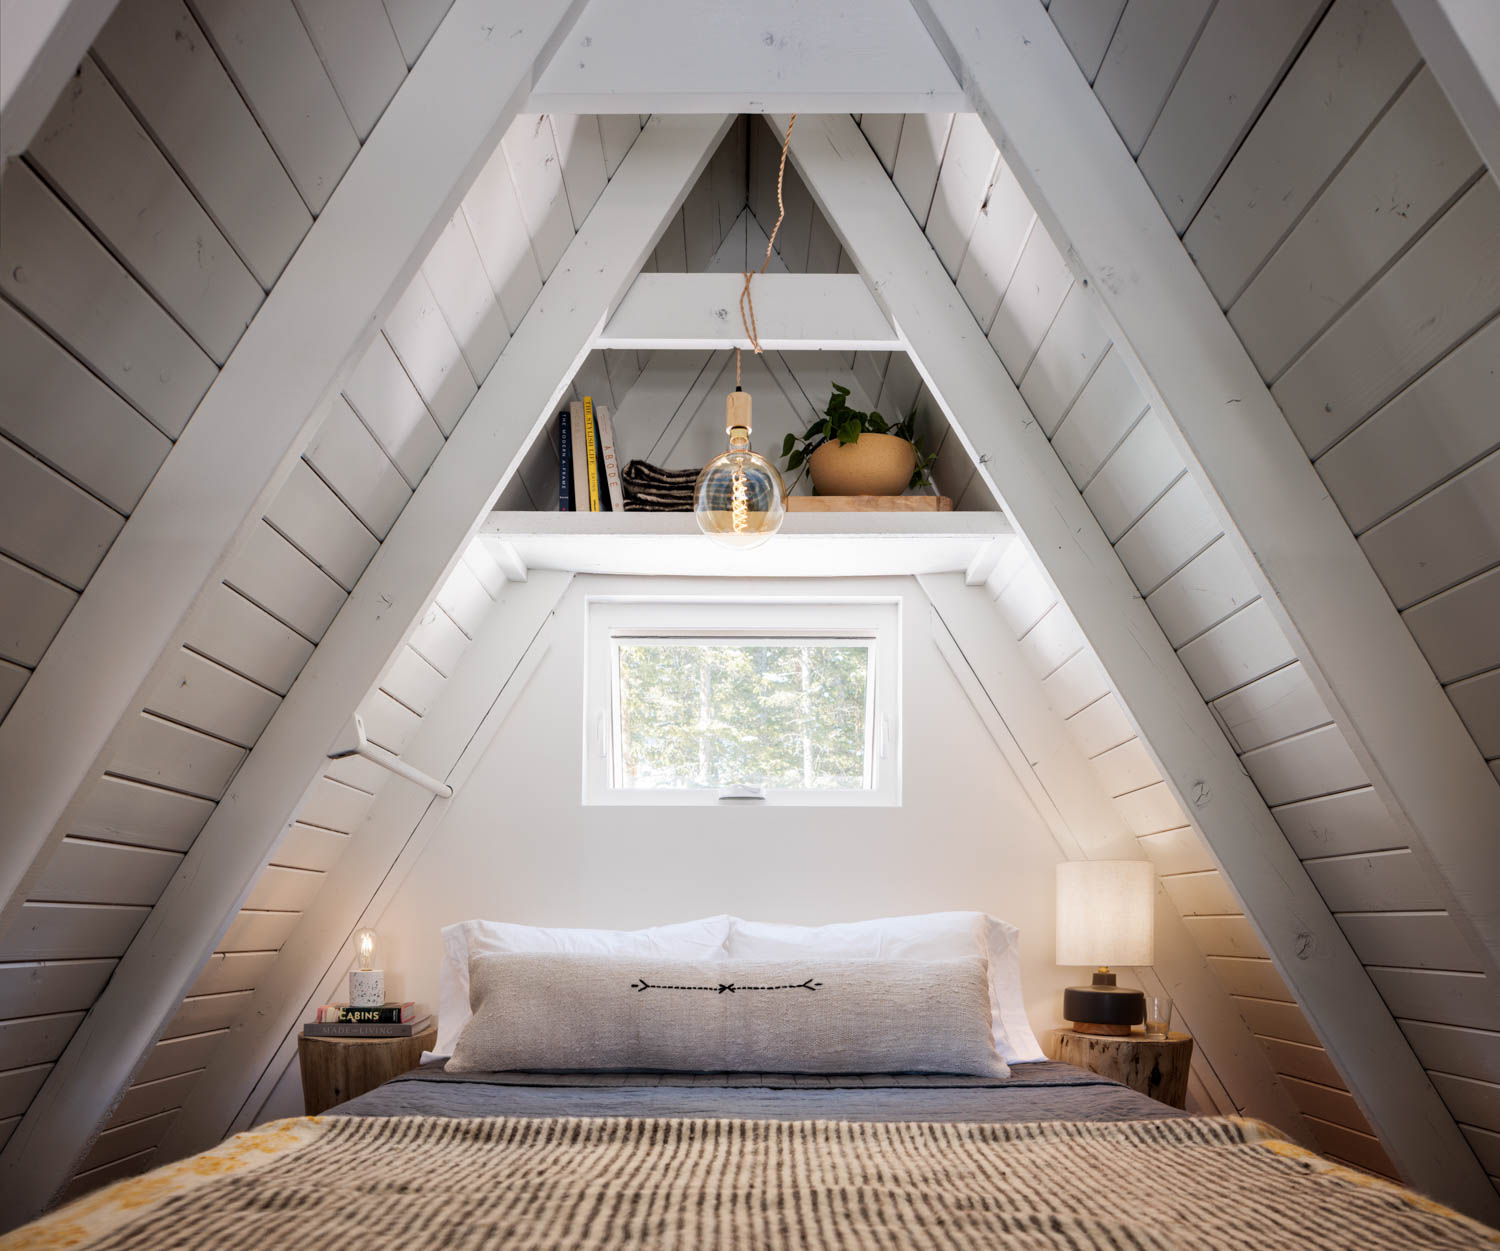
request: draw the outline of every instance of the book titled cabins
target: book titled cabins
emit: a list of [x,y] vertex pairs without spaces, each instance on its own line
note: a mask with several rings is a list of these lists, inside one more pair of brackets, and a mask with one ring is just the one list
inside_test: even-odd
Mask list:
[[559,453],[558,506],[560,511],[623,511],[623,499],[613,431],[607,407],[595,405],[591,396],[571,403],[569,409],[559,414]]
[[416,1005],[414,1001],[402,1002],[389,1002],[375,1007],[357,1007],[342,1003],[323,1004],[318,1007],[315,1018],[317,1023],[404,1023],[413,1020],[416,1015]]

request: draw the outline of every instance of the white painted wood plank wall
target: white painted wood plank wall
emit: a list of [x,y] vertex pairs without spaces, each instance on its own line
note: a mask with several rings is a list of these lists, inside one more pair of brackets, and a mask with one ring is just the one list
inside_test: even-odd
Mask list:
[[[240,1020],[254,991],[237,987],[258,980],[267,966],[265,961],[231,960],[230,955],[257,955],[249,946],[248,931],[264,931],[264,918],[305,912],[312,908],[328,871],[313,864],[277,864],[296,850],[271,850],[269,867],[256,871],[248,896],[240,897],[246,911],[234,954],[221,948],[181,1005],[165,1036],[174,1037],[186,1032],[198,1032]],[[429,699],[434,684],[431,676],[424,676],[418,660],[450,675],[471,634],[479,628],[494,594],[498,594],[503,578],[493,562],[472,553],[467,560],[459,552],[444,584],[439,587],[429,614],[406,643],[415,656],[392,657],[385,668],[401,676],[390,685],[414,691],[413,699],[422,699],[425,686]],[[316,828],[336,835],[358,830],[373,790],[382,783],[370,784],[371,775],[384,779],[365,762],[323,763],[322,778],[303,802],[290,825]],[[707,162],[708,152],[701,143],[689,153],[674,153],[670,125],[655,128],[651,153],[633,168],[631,185],[619,191],[608,190],[613,213],[619,214],[624,203],[628,212],[638,204],[640,214],[663,221],[670,208],[652,205],[643,193],[654,177],[644,168],[652,159],[690,161],[694,167]],[[393,692],[378,688],[363,704],[373,735],[399,747],[411,736],[419,721],[418,713]],[[599,225],[592,221],[586,225],[591,237],[569,246],[575,251],[599,245],[598,239],[609,234],[610,222]],[[576,264],[558,274],[560,282],[576,286],[578,270]],[[321,858],[337,850],[339,840],[323,840],[316,854]],[[696,124],[704,137],[722,135],[722,128]],[[433,487],[429,484],[417,499],[434,507]],[[595,315],[590,313],[577,327],[586,336]],[[564,307],[575,307],[572,294],[556,296]],[[365,586],[355,588],[374,602],[378,594]],[[534,318],[521,332],[538,337]],[[626,279],[616,272],[612,279],[621,286]],[[406,633],[395,625],[393,641]],[[669,196],[668,205],[679,204],[679,195]],[[181,887],[176,880],[168,888],[169,895]],[[124,959],[139,958],[139,951],[131,950]],[[546,386],[551,387],[554,375],[545,375]],[[71,1051],[64,1059],[64,1065],[77,1056]],[[455,437],[475,439],[459,430]],[[533,361],[515,368],[536,368]],[[373,606],[374,615],[379,618],[383,609]],[[253,756],[249,768],[258,767]],[[202,846],[192,849],[195,857]]]
[[[58,950],[99,955],[110,968],[145,915],[124,898],[149,906],[167,880],[150,877],[161,861],[141,861],[141,871],[111,893],[106,886],[108,855],[156,856],[174,861],[190,846],[247,747],[253,744],[510,336],[502,294],[520,291],[494,255],[486,260],[472,240],[497,238],[520,219],[495,220],[485,199],[471,193],[348,382],[259,530],[201,610],[175,663],[158,675],[142,734],[97,782],[97,812],[81,833],[110,839],[70,838],[44,878],[49,898],[25,909],[23,956]],[[386,775],[357,759],[333,763],[246,899],[244,908],[126,1096],[105,1137],[118,1144],[117,1129],[133,1125],[129,1168],[145,1167],[191,1084],[180,1079],[203,1067],[210,1043],[226,1029],[361,823]],[[469,643],[505,578],[478,548],[467,554],[363,711],[373,739],[398,752]],[[581,220],[602,186],[608,155],[595,118],[542,120],[569,133],[569,168]],[[47,624],[23,618],[12,627],[13,652],[28,657],[46,645]],[[88,1158],[73,1187],[105,1181],[128,1162]],[[522,229],[517,265],[536,273],[535,241]],[[126,1122],[121,1117],[152,1102],[146,1092],[178,1101]],[[510,310],[517,323],[540,288],[540,279]],[[11,578],[30,589],[36,573],[15,563]],[[613,127],[616,166],[629,144]],[[191,1054],[180,1047],[184,1035],[206,1040]],[[69,999],[86,1008],[93,994],[82,988]],[[535,133],[537,118],[519,120]]]
[[[429,0],[395,6],[402,19],[313,1],[280,4],[250,31],[233,8],[206,0],[191,13],[173,0],[126,0],[6,189],[6,303],[0,305],[0,343],[19,383],[0,406],[0,451],[14,514],[0,517],[0,572],[8,592],[0,625],[1,698],[8,707],[212,377],[355,151],[377,116],[447,7]],[[499,337],[466,334],[462,351],[450,321],[467,332],[464,275],[434,291],[420,274],[256,534],[200,611],[183,650],[163,663],[141,716],[0,946],[0,981],[27,988],[0,1006],[6,1038],[44,1005],[48,1048],[68,1037],[316,643],[505,341],[499,301],[470,246],[471,268],[500,326]],[[215,1041],[346,844],[384,775],[360,762],[330,764],[329,775],[261,881],[80,1172],[78,1186],[144,1167]],[[503,579],[482,551],[469,556],[434,609],[432,654],[450,668]],[[443,676],[409,648],[391,678],[397,695],[378,690],[367,713],[384,738],[399,747]],[[599,187],[607,156],[598,122],[580,119],[568,171],[592,169]],[[14,1069],[8,1057],[0,1081],[16,1104],[46,1076],[42,1061]],[[194,236],[216,241],[194,269],[171,250]],[[89,154],[138,153],[116,179]],[[190,94],[195,110],[165,107],[165,84]],[[572,193],[585,213],[587,180],[579,173]],[[289,99],[303,108],[300,128],[286,124]],[[456,270],[439,255],[427,267],[447,278]]]
[[[1248,618],[1252,660],[1247,674],[1237,655],[1247,630],[1224,627],[1257,601],[1246,571],[1227,559],[1205,501],[1170,446],[1058,251],[1021,196],[1005,196],[1013,181],[996,153],[996,168],[980,191],[970,235],[956,261],[958,288],[1022,392],[1113,540],[1175,646],[1197,645],[1201,671],[1213,678],[1206,695],[1232,697],[1251,680],[1287,667],[1291,652],[1270,619]],[[1224,957],[1215,966],[1278,1067],[1286,1070],[1274,1047],[1299,1047],[1302,1057],[1324,1056],[1187,819],[1175,804],[1069,614],[1035,566],[1010,564],[998,570],[991,584],[1002,610],[1058,710],[1068,721],[1148,855],[1158,860],[1161,874],[1207,954]],[[1316,1089],[1299,1091],[1307,1107],[1338,1108],[1338,1119],[1320,1140],[1325,1149],[1391,1173],[1391,1167],[1326,1059],[1304,1059],[1303,1073],[1317,1071]],[[1248,725],[1255,702],[1239,696],[1248,709],[1238,714],[1248,744],[1262,747],[1306,729],[1297,716],[1270,716],[1259,734]],[[878,154],[905,131],[886,119],[865,118],[864,128]],[[1328,714],[1304,700],[1293,708],[1323,726]]]
[[[1268,26],[1241,100],[1256,102],[1193,154],[1208,181],[1169,157],[1170,116],[1213,117],[1226,82],[1214,72],[1227,54],[1215,28],[1253,16],[1130,0],[1115,39],[1149,29],[1157,35],[1150,57],[1128,42],[1108,51],[1095,88],[1482,752],[1500,777],[1500,526],[1494,377],[1500,365],[1500,197],[1489,174],[1389,0],[1336,0],[1305,30],[1294,5],[1252,17],[1258,24],[1284,18],[1276,43]],[[1392,968],[1381,986],[1444,1098],[1470,1137],[1493,1129],[1500,1033],[1492,1020],[1460,1019],[1466,1004],[1495,996],[1428,875],[1417,870],[1297,665],[1261,651],[1249,631],[1254,605],[1208,630],[1192,670],[1208,686],[1227,688],[1210,703],[1365,963]],[[1145,594],[1163,585],[1166,564],[1151,551],[1179,535],[1170,563],[1209,539],[1204,509],[1188,500],[1181,481],[1121,541],[1119,549]],[[1232,667],[1205,653],[1231,643]],[[1148,127],[1145,112],[1158,100],[1163,111]]]

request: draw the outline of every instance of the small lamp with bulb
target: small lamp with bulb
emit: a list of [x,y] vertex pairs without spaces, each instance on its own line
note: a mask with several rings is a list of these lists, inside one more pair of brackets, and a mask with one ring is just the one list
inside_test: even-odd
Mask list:
[[1111,965],[1148,966],[1153,962],[1155,872],[1148,861],[1071,861],[1057,865],[1056,961],[1059,966],[1095,965],[1091,985],[1069,987],[1064,990],[1063,1015],[1076,1032],[1125,1036],[1145,1020],[1145,1000],[1142,991],[1118,986]]
[[369,928],[362,928],[354,935],[353,946],[358,966],[349,972],[349,1002],[351,1007],[377,1007],[385,1003],[384,971],[374,966],[379,944],[376,932]]

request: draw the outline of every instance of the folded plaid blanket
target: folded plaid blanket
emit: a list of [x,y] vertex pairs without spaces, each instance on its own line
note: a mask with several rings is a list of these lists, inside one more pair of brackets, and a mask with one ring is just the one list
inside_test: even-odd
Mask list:
[[701,470],[697,469],[672,470],[659,467],[638,459],[626,464],[621,476],[626,511],[679,512],[693,511],[694,489]]

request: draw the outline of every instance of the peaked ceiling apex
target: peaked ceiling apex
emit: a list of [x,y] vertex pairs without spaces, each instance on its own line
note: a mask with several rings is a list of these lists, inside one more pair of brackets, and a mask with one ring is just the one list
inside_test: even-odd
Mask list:
[[761,0],[754,6],[686,0],[659,0],[646,7],[627,0],[591,0],[538,80],[527,107],[529,111],[574,113],[841,112],[951,112],[966,109],[964,92],[907,0],[852,0],[836,5],[810,5],[801,0]]

